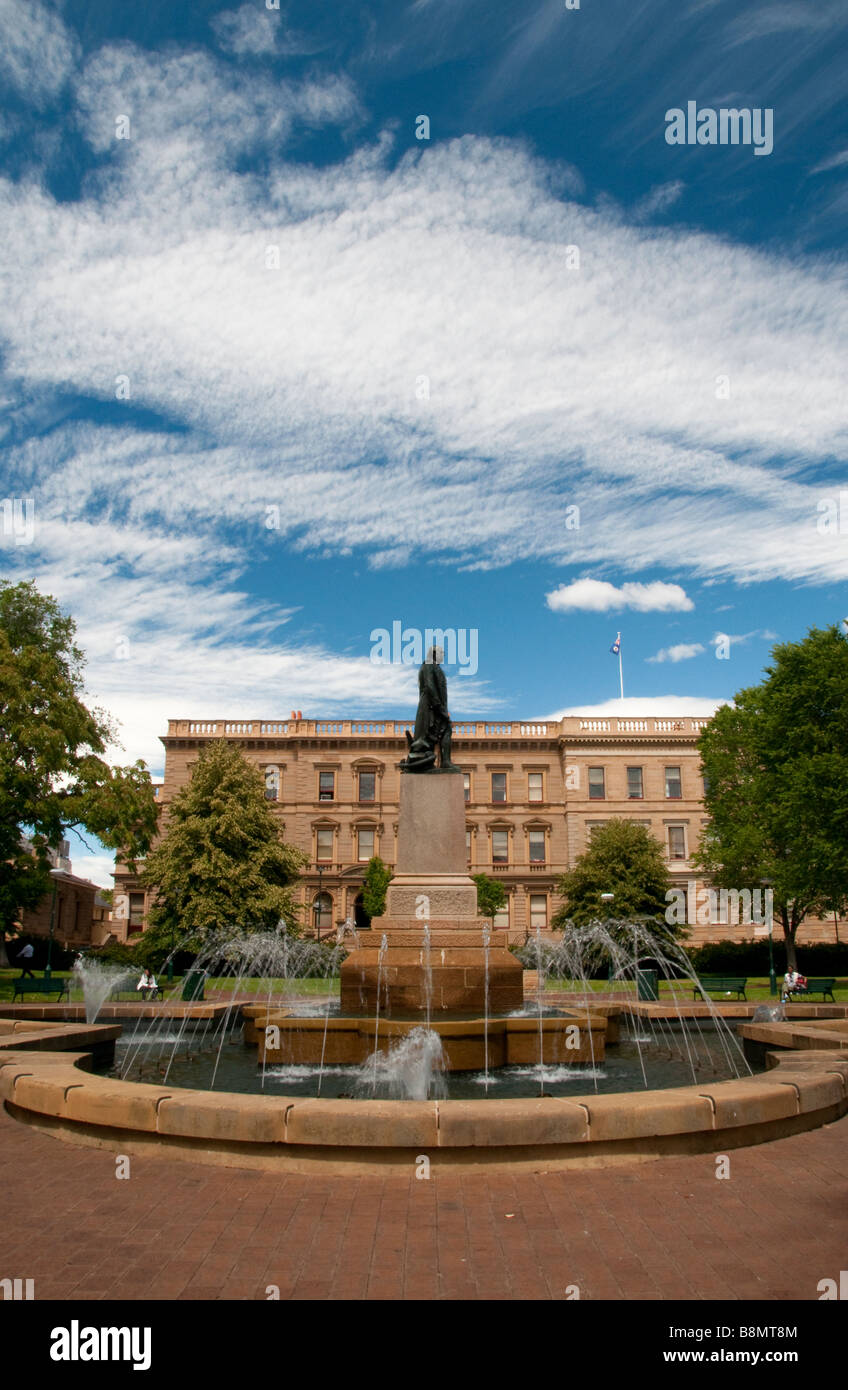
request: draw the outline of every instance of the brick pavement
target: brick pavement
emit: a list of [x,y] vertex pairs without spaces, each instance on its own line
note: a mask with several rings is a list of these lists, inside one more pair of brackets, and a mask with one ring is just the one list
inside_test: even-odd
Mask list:
[[582,1299],[818,1299],[817,1282],[848,1267],[848,1117],[822,1130],[730,1153],[730,1179],[717,1180],[714,1155],[673,1158],[607,1170],[446,1175],[418,1181],[412,1173],[355,1174],[349,1178],[282,1176],[133,1156],[130,1180],[117,1180],[113,1153],[73,1146],[12,1120],[0,1109],[0,1188],[4,1195],[0,1233],[0,1277],[35,1278],[36,1299],[265,1299],[267,1284],[277,1284],[281,1299],[563,1299],[567,1285],[578,1284]]

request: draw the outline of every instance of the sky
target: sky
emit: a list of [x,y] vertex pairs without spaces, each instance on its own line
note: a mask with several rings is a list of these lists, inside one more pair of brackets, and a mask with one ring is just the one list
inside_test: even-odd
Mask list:
[[[446,667],[455,717],[548,718],[570,711],[707,712],[761,678],[775,644],[848,617],[848,470],[846,463],[848,136],[843,98],[848,12],[842,0],[538,0],[350,0],[146,1],[0,0],[0,487],[4,578],[33,580],[74,616],[87,658],[87,694],[121,726],[114,762],[142,759],[159,775],[168,718],[412,716],[416,700],[415,662],[374,660],[380,632],[455,631],[465,660]],[[710,111],[745,110],[770,142],[709,143]],[[92,840],[73,842],[74,868],[108,884],[109,856]],[[691,112],[692,143],[671,143],[671,111]],[[620,631],[625,700],[611,646]]]

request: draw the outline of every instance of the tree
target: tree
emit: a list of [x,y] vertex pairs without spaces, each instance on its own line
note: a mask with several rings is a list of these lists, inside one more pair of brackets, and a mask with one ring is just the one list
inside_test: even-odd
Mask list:
[[[595,831],[587,849],[558,881],[557,891],[566,901],[553,918],[552,927],[559,931],[570,919],[577,927],[597,919],[652,919],[666,927],[665,914],[670,880],[662,846],[646,827],[624,819],[612,819]],[[600,895],[611,892],[615,895],[612,904],[604,903]]]
[[482,873],[472,876],[477,890],[477,913],[491,921],[494,925],[494,918],[498,911],[506,905],[507,897],[503,884]]
[[848,904],[848,642],[835,626],[810,630],[804,641],[776,645],[763,683],[738,692],[734,707],[722,706],[699,738],[705,785],[706,828],[694,863],[717,887],[755,890],[769,885],[784,933],[789,967],[796,968],[795,934],[808,912],[843,912]]
[[50,887],[48,850],[57,850],[68,828],[84,828],[99,838],[107,847],[118,850],[130,865],[147,851],[156,828],[156,805],[149,774],[140,760],[129,767],[111,767],[101,755],[117,737],[114,725],[101,709],[89,709],[82,700],[84,655],[75,643],[76,625],[51,596],[42,595],[31,582],[15,584],[0,580],[0,724],[4,734],[0,749],[0,935],[14,934],[20,909],[35,907]]
[[364,910],[370,919],[384,915],[386,907],[386,889],[393,876],[392,871],[379,856],[373,856],[368,862],[364,879],[362,892]]
[[220,927],[243,933],[273,929],[282,919],[291,933],[298,930],[299,910],[290,888],[308,862],[308,856],[282,840],[277,822],[266,800],[261,772],[247,761],[236,745],[218,739],[202,749],[190,781],[174,796],[164,837],[147,858],[141,878],[156,894],[145,939],[152,932],[150,943],[170,949],[186,936],[196,949],[210,932]]

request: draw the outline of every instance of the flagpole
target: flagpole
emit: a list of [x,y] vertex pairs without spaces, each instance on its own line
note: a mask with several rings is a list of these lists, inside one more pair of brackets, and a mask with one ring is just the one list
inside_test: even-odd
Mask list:
[[623,677],[622,660],[621,647],[619,643],[619,653],[618,651],[619,661],[620,687],[620,693],[622,702],[624,698],[623,687]]

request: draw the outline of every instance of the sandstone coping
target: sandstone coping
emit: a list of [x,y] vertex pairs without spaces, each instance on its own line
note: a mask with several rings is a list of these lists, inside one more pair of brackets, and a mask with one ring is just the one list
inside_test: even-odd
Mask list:
[[90,1054],[8,1048],[8,1032],[0,1036],[0,1096],[14,1118],[44,1125],[69,1141],[235,1166],[322,1171],[349,1171],[352,1166],[388,1162],[410,1164],[423,1154],[442,1166],[524,1164],[563,1167],[633,1161],[671,1152],[709,1152],[761,1142],[828,1123],[848,1112],[848,1058],[826,1049],[771,1054],[767,1073],[750,1078],[636,1093],[494,1100],[360,1101],[237,1095],[120,1081],[89,1072]]

